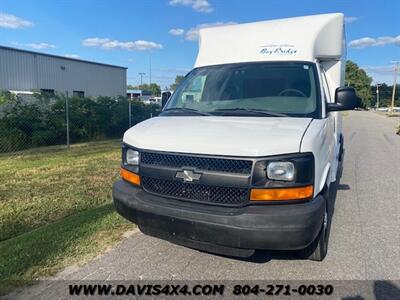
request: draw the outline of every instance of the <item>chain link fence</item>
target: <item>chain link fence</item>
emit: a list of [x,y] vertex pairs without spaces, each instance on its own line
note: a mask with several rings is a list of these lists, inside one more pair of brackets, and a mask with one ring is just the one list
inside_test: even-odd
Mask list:
[[27,149],[37,148],[54,145],[65,145],[67,148],[70,144],[111,139],[122,138],[123,133],[130,127],[148,118],[158,115],[161,108],[156,104],[147,105],[137,100],[133,100],[123,97],[114,98],[106,97],[91,98],[77,97],[69,97],[65,95],[51,95],[43,93],[34,94],[27,97],[20,97],[8,92],[0,92],[0,156],[11,155]]

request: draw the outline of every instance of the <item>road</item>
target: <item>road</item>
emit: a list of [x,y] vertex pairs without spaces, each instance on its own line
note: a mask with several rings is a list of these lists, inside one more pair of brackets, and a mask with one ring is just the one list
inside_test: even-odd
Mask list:
[[69,280],[94,280],[181,279],[215,280],[231,279],[251,280],[255,279],[306,280],[400,280],[400,136],[395,135],[395,121],[374,113],[354,111],[344,116],[345,150],[344,165],[341,179],[332,195],[336,197],[328,254],[323,262],[300,260],[291,252],[277,252],[259,251],[249,259],[238,259],[209,254],[175,245],[165,241],[146,236],[138,232],[125,239],[115,248],[80,269],[61,273],[58,277]]

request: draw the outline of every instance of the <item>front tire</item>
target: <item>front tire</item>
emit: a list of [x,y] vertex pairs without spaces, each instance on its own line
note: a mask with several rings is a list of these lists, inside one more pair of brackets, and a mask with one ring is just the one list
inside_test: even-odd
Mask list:
[[323,261],[327,254],[328,249],[329,229],[329,223],[330,217],[327,204],[325,206],[325,210],[322,224],[320,232],[312,243],[304,249],[300,250],[299,254],[301,258],[316,261]]

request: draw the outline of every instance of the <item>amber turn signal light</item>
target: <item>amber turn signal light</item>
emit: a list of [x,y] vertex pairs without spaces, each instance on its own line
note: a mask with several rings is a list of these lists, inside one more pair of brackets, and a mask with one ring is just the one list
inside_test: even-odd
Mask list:
[[120,175],[122,178],[123,179],[135,185],[140,185],[141,182],[140,177],[140,176],[136,174],[125,169],[121,168],[120,171]]
[[289,188],[269,189],[251,189],[250,200],[253,201],[271,201],[294,200],[300,200],[304,199],[309,198],[313,195],[313,185],[302,187]]

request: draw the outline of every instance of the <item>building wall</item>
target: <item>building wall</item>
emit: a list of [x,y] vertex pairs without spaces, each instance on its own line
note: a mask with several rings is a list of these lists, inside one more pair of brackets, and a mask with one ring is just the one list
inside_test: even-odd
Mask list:
[[85,96],[113,96],[126,95],[126,69],[121,67],[116,67],[81,61],[32,53],[9,49],[0,48],[0,90],[6,90],[27,91],[45,89],[51,89],[63,93],[68,92],[71,96],[74,91],[84,91]]

